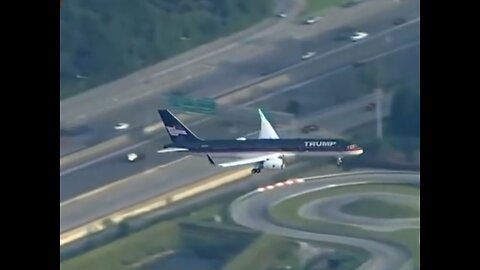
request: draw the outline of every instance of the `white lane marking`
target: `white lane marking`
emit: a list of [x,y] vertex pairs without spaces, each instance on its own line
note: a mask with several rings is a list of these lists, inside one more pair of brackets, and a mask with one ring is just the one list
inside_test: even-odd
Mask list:
[[314,61],[325,57],[351,48],[363,43],[368,42],[372,40],[377,39],[385,35],[403,28],[415,23],[420,22],[420,17],[411,20],[404,24],[387,29],[376,34],[371,34],[370,37],[356,42],[350,43],[329,51],[322,54],[317,55],[313,57],[308,61],[302,61],[280,70],[269,75],[268,78],[276,77],[274,76],[285,72],[308,64]]
[[174,164],[184,160],[191,156],[186,156],[181,158],[159,166],[153,168],[142,172],[138,174],[132,175],[123,179],[106,185],[99,188],[80,195],[60,203],[60,207],[63,207],[70,204],[74,202],[91,196],[102,191],[106,190],[127,182],[141,175],[144,175],[152,173],[160,169]]
[[[315,57],[312,59],[317,59],[322,58],[329,55],[333,53],[339,52],[362,43],[373,39],[402,28],[420,21],[420,16],[402,25],[397,26],[383,31],[375,35],[372,35],[370,39],[354,43],[348,44],[333,50],[321,55]],[[327,76],[345,69],[350,67],[344,67],[343,69],[341,68],[322,75],[322,76],[312,79],[290,87],[286,88],[282,90],[260,98],[246,103],[244,106],[248,106],[254,102],[260,101],[275,95],[290,91],[297,88],[308,84],[325,76]],[[60,176],[64,175],[98,162],[122,152],[134,148],[139,145],[133,146],[122,149],[108,155],[86,163],[81,165],[62,172]],[[308,63],[310,62],[300,62],[284,69],[274,74],[282,73],[289,70]],[[157,126],[157,124],[147,127],[146,133],[150,133],[164,125]],[[195,125],[203,122],[208,119],[203,119],[189,125]],[[138,145],[146,143],[145,141]]]
[[[243,104],[243,106],[248,106],[257,102],[268,99],[274,96],[288,92],[296,89],[310,84],[314,82],[322,79],[326,77],[345,70],[353,68],[351,65],[349,65],[342,67],[329,71],[319,76],[297,84],[287,87],[283,89],[260,97]],[[378,54],[374,56],[360,60],[361,61],[369,62],[398,52],[404,50],[408,49],[415,46],[421,42],[419,41],[414,41],[386,52]]]
[[119,150],[106,155],[101,157],[87,162],[75,167],[60,172],[60,176],[64,176],[65,175],[73,172],[93,164],[104,160],[129,150],[143,145],[149,142],[150,142],[150,140],[146,140],[136,144]]
[[[108,189],[116,185],[128,181],[136,175],[129,177],[124,179],[102,187],[71,199],[65,202],[61,203],[61,207],[70,203],[90,196],[101,191]],[[67,174],[71,172],[85,167],[89,165],[103,160],[122,152],[139,146],[149,142],[150,141],[145,141],[132,146],[128,147],[124,149],[120,150],[98,159],[88,162],[79,166],[68,170],[61,173],[61,175]],[[415,41],[386,52],[377,55],[363,60],[364,61],[371,61],[397,52],[414,46],[419,43],[419,41]],[[348,65],[347,67],[341,68],[318,77],[287,88],[279,92],[273,93],[276,94],[283,93],[308,84],[314,81],[326,76],[347,68],[352,68]],[[147,174],[152,172],[159,168],[169,166],[181,161],[191,156],[186,156],[179,159],[144,172],[143,173]],[[192,124],[192,125],[200,123],[205,121],[208,119],[203,119]],[[250,104],[259,100],[265,99],[265,96],[255,101],[252,101],[244,105]],[[420,20],[419,18],[410,22],[413,23]],[[348,45],[357,45],[358,43],[353,44]],[[259,131],[249,133],[253,134]],[[269,97],[273,95],[271,95],[266,96]],[[384,31],[385,34],[387,31]]]

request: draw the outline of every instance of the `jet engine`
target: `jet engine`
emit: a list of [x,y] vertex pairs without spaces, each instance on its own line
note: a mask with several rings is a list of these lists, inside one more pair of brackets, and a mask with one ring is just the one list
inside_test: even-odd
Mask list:
[[272,169],[283,169],[285,168],[285,164],[283,160],[279,158],[273,158],[271,159],[267,159],[267,160],[263,162],[263,168]]

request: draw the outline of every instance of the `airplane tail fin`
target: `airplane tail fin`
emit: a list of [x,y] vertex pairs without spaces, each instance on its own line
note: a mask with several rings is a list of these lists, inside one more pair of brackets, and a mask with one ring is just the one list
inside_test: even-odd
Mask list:
[[173,115],[170,111],[161,109],[162,110],[158,110],[160,117],[163,122],[172,142],[185,141],[197,141],[201,140],[192,132],[178,119]]
[[259,135],[259,139],[279,139],[279,137],[277,133],[265,116],[261,109],[258,109],[261,121],[261,127]]

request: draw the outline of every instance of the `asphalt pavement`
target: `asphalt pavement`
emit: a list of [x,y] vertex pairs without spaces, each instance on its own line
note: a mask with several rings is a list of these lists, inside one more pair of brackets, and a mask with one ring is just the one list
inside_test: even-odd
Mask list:
[[367,251],[371,257],[358,269],[372,269],[383,270],[404,269],[405,266],[411,265],[412,256],[404,247],[380,240],[364,239],[359,236],[353,237],[340,234],[336,235],[332,234],[323,234],[304,231],[283,226],[277,222],[273,222],[266,213],[271,206],[288,198],[318,190],[332,188],[343,185],[349,185],[361,183],[396,183],[419,184],[420,180],[418,173],[392,172],[358,172],[329,176],[313,177],[302,184],[298,184],[262,192],[255,191],[244,195],[233,202],[230,208],[231,215],[234,221],[243,226],[270,234],[280,235],[294,239],[335,243],[355,247]]
[[390,232],[405,229],[420,228],[420,217],[387,218],[368,217],[361,215],[353,214],[349,214],[342,211],[342,207],[348,204],[352,204],[362,200],[373,200],[385,202],[386,204],[401,205],[404,207],[412,209],[419,209],[419,196],[389,192],[364,192],[353,194],[344,194],[315,200],[305,204],[298,209],[298,215],[303,218],[309,220],[326,220],[331,223],[341,224],[358,227],[366,230],[384,232]]
[[[60,219],[61,231],[75,227],[92,220],[139,203],[182,186],[193,183],[201,179],[209,177],[225,170],[220,168],[211,166],[205,158],[188,156],[168,165],[152,165],[148,170],[144,168],[134,169],[122,179],[115,178],[107,185],[97,185],[94,191],[91,187],[100,181],[94,178],[76,178],[72,183],[83,183],[79,186],[73,186],[69,189],[62,184],[63,192],[69,192],[70,196],[66,196],[61,199],[60,210],[61,217]],[[338,119],[340,113],[344,118],[350,121],[343,121],[343,129],[338,132],[342,132],[356,126],[371,122],[375,116],[370,113],[364,111],[365,105],[371,101],[367,98],[359,99],[330,110],[326,114],[307,117],[304,122],[301,118],[294,126],[288,126],[278,130],[280,136],[290,136],[294,134],[298,134],[297,125],[302,126],[306,124],[316,124],[320,122],[327,130],[332,119]],[[267,170],[262,172],[262,176],[278,172]],[[315,136],[315,132],[304,136]],[[387,99],[385,108],[390,102]],[[75,193],[79,190],[84,192]],[[365,113],[357,113],[361,111]]]
[[[305,51],[314,49],[319,54],[327,52],[341,45],[343,41],[336,41],[336,37],[347,27],[352,29],[356,27],[373,33],[392,26],[393,17],[405,17],[411,19],[418,17],[418,2],[411,0],[397,4],[393,4],[384,0],[370,0],[357,7],[349,9],[339,9],[339,14],[347,13],[351,15],[340,20],[326,16],[325,20],[312,27],[299,25],[295,23],[283,23],[283,27],[278,27],[268,35],[245,42],[233,52],[225,52],[221,58],[214,61],[207,57],[204,62],[195,65],[196,70],[201,70],[202,75],[196,77],[188,74],[196,71],[184,73],[177,79],[169,78],[169,81],[182,81],[178,85],[169,87],[170,83],[151,83],[143,86],[142,90],[136,91],[135,101],[128,104],[122,103],[125,98],[119,97],[106,97],[98,98],[95,102],[102,102],[97,107],[106,107],[109,102],[117,105],[107,112],[90,117],[85,113],[71,113],[67,100],[62,107],[62,118],[68,118],[69,113],[79,119],[78,123],[82,123],[89,128],[90,135],[82,138],[64,138],[66,144],[64,152],[68,151],[69,145],[91,145],[128,131],[114,131],[112,127],[116,122],[127,122],[131,124],[132,128],[145,126],[159,120],[154,112],[160,107],[168,107],[164,93],[183,93],[193,96],[215,96],[231,88],[259,78],[273,72],[299,62],[300,57]],[[315,33],[304,37],[292,38],[292,33],[303,33]],[[282,31],[286,24],[298,30],[292,32]],[[84,104],[83,110],[94,106],[94,102]],[[368,11],[356,12],[355,9],[362,9],[362,5],[364,10],[368,6]],[[70,105],[73,112],[79,105]],[[372,5],[383,12],[376,10],[367,5]],[[93,113],[94,109],[88,109],[88,113]],[[74,143],[78,139],[82,143]]]
[[[276,2],[276,9],[282,8],[290,16],[285,20],[280,20],[273,16],[267,18],[262,22],[246,30],[204,45],[156,64],[114,81],[98,87],[92,90],[65,100],[61,102],[62,121],[67,125],[76,125],[83,122],[89,118],[94,119],[99,115],[116,108],[119,105],[137,101],[139,96],[151,91],[158,93],[164,91],[169,87],[187,79],[188,76],[195,75],[211,63],[228,56],[231,51],[241,50],[243,43],[258,35],[263,35],[267,36],[270,31],[279,28],[288,23],[303,9],[303,0],[281,0]],[[153,85],[154,89],[150,89]]]
[[[169,141],[162,128],[157,134],[146,138],[140,137],[134,142],[140,146],[125,151],[121,151],[107,158],[69,172],[61,176],[61,195],[60,202],[73,197],[134,174],[161,164],[165,164],[179,158],[181,154],[160,155],[154,152]],[[345,78],[356,72],[353,68],[340,67],[340,72],[335,73],[329,72],[329,76],[320,75],[318,79],[314,79],[308,84],[304,84],[298,87],[286,87],[291,91],[295,91],[295,97],[302,102],[302,115],[308,115],[335,106],[339,101],[344,102],[357,98],[365,93],[361,91],[353,92],[343,99],[330,99],[333,92],[346,91]],[[214,138],[225,137],[235,138],[258,129],[258,116],[253,113],[250,121],[236,121],[229,126],[224,122],[235,118],[235,110],[221,117],[215,117],[200,124],[189,126],[198,135],[205,138]],[[409,53],[405,54],[403,50],[394,52],[393,56],[399,55],[383,63],[406,70],[414,70],[411,65],[415,66],[418,61],[417,55],[418,47],[413,46],[405,49]],[[260,106],[266,108],[281,109],[278,104],[284,104],[291,94],[279,90],[274,93],[284,93],[274,95],[254,106]],[[344,120],[353,118],[344,115],[328,123],[319,123],[323,128],[328,129],[338,134],[338,126],[342,127]],[[131,151],[144,155],[143,159],[136,163],[129,164],[126,160],[126,154]],[[312,99],[312,92],[316,92],[316,99]],[[407,71],[401,74],[408,76],[412,75]],[[396,63],[406,63],[411,66],[399,65]],[[338,83],[332,83],[331,76],[335,76],[333,81]],[[364,43],[366,47],[370,43]],[[307,101],[303,102],[302,97]]]
[[[385,57],[384,53],[389,53],[393,50],[402,49],[403,44],[408,46],[415,42],[419,43],[419,22],[417,18],[414,23],[402,26],[398,29],[391,30],[384,30],[378,34],[372,33],[370,38],[357,44],[345,44],[335,49],[324,54],[320,54],[317,58],[309,61],[302,66],[299,66],[286,73],[291,81],[300,81],[309,79],[314,76],[327,76],[333,72],[339,72],[352,67],[352,62],[378,57]],[[141,132],[144,125],[138,123],[158,123],[159,119],[156,110],[160,107],[168,107],[165,103],[165,99],[162,97],[157,100],[153,99],[129,110],[121,111],[116,114],[108,115],[105,119],[99,118],[97,121],[97,134],[102,133],[106,136],[116,136],[126,133],[133,136]],[[127,131],[113,131],[113,125],[117,122],[127,122],[132,124],[131,128]],[[336,82],[350,82],[345,87],[346,89],[360,87],[356,85],[357,77],[350,80],[341,80]],[[418,76],[419,72],[419,60],[416,60],[416,68],[403,69],[408,72],[414,76]],[[203,83],[192,84],[191,88],[187,88],[187,92],[194,92],[195,85],[210,85],[207,82]],[[316,90],[315,94],[320,95],[323,88],[311,88]],[[276,103],[284,106],[287,99]],[[329,96],[327,95],[322,98],[326,101]],[[97,143],[103,139],[96,137]],[[343,91],[342,92],[349,93],[349,91]],[[96,130],[90,126],[91,130]],[[310,97],[310,94],[304,97]],[[132,144],[136,144],[135,140]]]
[[[118,187],[122,186],[122,192],[112,192],[109,188],[76,202],[61,206],[61,224],[65,228],[77,225],[88,220],[144,200],[151,194],[157,195],[172,189],[218,172],[217,168],[212,168],[207,162],[203,163],[197,158],[189,158],[178,162],[173,166],[163,166],[180,158],[180,154],[159,155],[154,152],[167,141],[161,129],[156,135],[146,137],[134,134],[132,144],[139,146],[128,150],[118,149],[116,153],[106,158],[65,174],[61,176],[61,202],[65,203],[72,198],[113,183],[119,183]],[[298,97],[297,91],[313,91],[313,89],[331,89],[328,91],[338,91],[340,81],[347,81],[341,76],[353,71],[345,63],[378,56],[388,51],[419,41],[418,22],[395,31],[384,33],[383,39],[368,39],[346,49],[338,50],[341,46],[351,46],[343,41],[336,40],[339,30],[337,26],[332,29],[323,29],[323,35],[319,35],[313,30],[307,30],[313,33],[302,34],[300,30],[296,35],[308,37],[307,46],[318,46],[318,58],[310,60],[305,66],[289,71],[290,83],[280,88],[279,92],[285,95],[274,95],[260,102],[266,107],[275,108],[279,97],[288,98],[290,90],[283,92],[285,88],[311,79],[312,81],[294,88],[296,97]],[[298,62],[299,52],[303,51],[304,45],[299,46],[296,40],[290,41],[276,37],[277,44],[275,52],[252,60],[255,66],[261,63],[268,63],[253,72],[247,62],[237,61],[223,62],[222,69],[214,68],[215,72],[220,71],[217,76],[210,74],[197,79],[193,78],[182,87],[174,87],[172,91],[183,91],[194,95],[198,92],[204,95],[221,93],[228,86],[236,85],[236,78],[240,84],[247,78],[259,78],[260,74],[290,65],[294,59]],[[113,124],[120,121],[132,123],[134,128],[159,121],[156,112],[160,104],[166,104],[163,96],[152,96],[145,99],[101,116],[94,122],[87,121],[93,130],[99,129],[105,138],[111,136]],[[412,19],[418,17],[418,3],[413,0],[399,3],[399,8],[391,8],[384,12],[373,17],[361,18],[356,17],[359,26],[362,20],[366,22],[361,28],[374,36],[376,31],[381,32],[392,27],[393,19],[400,16]],[[231,126],[225,123],[225,119],[216,117],[203,123],[191,126],[192,130],[204,138],[236,137],[255,130],[259,127],[257,122],[235,122],[236,126]],[[343,126],[357,125],[372,120],[372,115],[357,114],[360,108],[355,108],[353,113],[363,119],[358,121],[343,121],[342,119],[353,119],[351,111],[343,111],[341,116],[333,114],[331,120],[325,119],[320,123],[324,128],[341,132]],[[303,113],[307,116],[312,113],[335,107],[339,102],[332,99],[332,103],[320,104],[306,108]],[[129,164],[125,159],[128,151],[134,151],[145,155],[141,162]],[[147,171],[148,177],[138,177],[136,181],[129,180],[131,176]],[[402,55],[401,59],[411,59],[418,62],[415,53],[406,56]],[[333,75],[337,76],[335,82],[324,83]],[[152,169],[163,165],[161,175]],[[282,55],[288,55],[289,51],[293,55],[282,60]],[[264,39],[254,39],[255,42],[265,43]],[[148,182],[148,185],[137,184],[142,181]],[[393,64],[403,60],[392,60]],[[252,103],[254,107],[260,104]],[[289,50],[296,46],[296,50]],[[357,97],[352,94],[351,99]],[[93,206],[98,205],[98,209]]]

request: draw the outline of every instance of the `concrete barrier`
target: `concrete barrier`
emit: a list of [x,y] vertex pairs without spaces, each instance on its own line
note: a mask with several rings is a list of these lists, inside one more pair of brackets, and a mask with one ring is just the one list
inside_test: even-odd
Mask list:
[[72,163],[80,160],[85,159],[100,152],[105,151],[111,148],[116,147],[120,145],[128,142],[128,135],[122,135],[88,148],[81,150],[60,158],[60,167],[67,166]]
[[251,174],[250,168],[245,168],[245,169],[230,171],[213,176],[190,185],[185,186],[178,189],[156,197],[147,201],[117,212],[96,220],[84,225],[60,234],[60,246],[64,245],[87,236],[91,233],[105,229],[104,221],[109,220],[114,223],[118,223],[127,218],[133,217],[156,210],[159,208],[165,207],[173,203],[181,201],[207,191],[244,178]]

